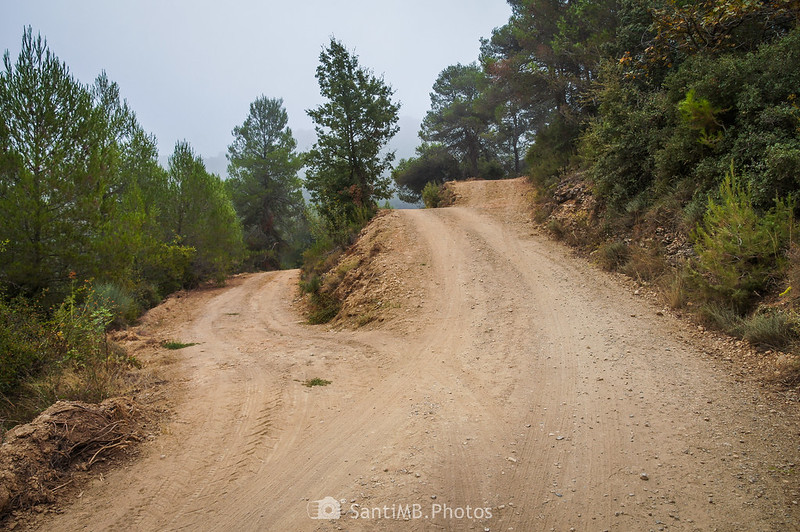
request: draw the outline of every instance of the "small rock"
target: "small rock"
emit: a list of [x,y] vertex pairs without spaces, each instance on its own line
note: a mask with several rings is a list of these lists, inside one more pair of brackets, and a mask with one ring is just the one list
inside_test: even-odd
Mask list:
[[432,495],[431,498],[432,500],[436,500],[437,498],[437,496],[436,495]]
[[641,480],[645,480],[645,481],[649,480],[649,476],[647,473],[643,472],[639,474]]

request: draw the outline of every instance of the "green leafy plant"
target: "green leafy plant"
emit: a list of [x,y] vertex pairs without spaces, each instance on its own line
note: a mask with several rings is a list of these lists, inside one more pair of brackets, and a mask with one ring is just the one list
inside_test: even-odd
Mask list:
[[309,379],[303,382],[303,385],[307,387],[326,386],[332,383],[332,381],[319,378],[312,378],[314,379]]
[[700,136],[699,141],[700,143],[713,148],[722,138],[724,129],[722,123],[717,119],[717,115],[723,111],[714,107],[708,99],[696,97],[696,93],[695,89],[690,89],[684,99],[678,105],[679,113],[686,124],[693,130],[697,131]]
[[732,162],[731,167],[720,186],[718,199],[710,199],[704,218],[692,234],[697,255],[693,268],[696,273],[696,280],[702,291],[709,300],[727,304],[740,313],[747,312],[756,296],[764,291],[769,283],[780,270],[784,260],[784,252],[790,240],[793,221],[791,202],[776,199],[774,207],[764,214],[759,214],[754,207],[750,191],[737,179]]
[[440,191],[440,187],[437,183],[433,182],[428,182],[425,186],[422,191],[422,198],[426,208],[437,208],[439,205],[441,200]]
[[185,343],[178,341],[167,341],[162,344],[164,348],[172,350],[177,350],[196,345],[199,345],[196,343]]

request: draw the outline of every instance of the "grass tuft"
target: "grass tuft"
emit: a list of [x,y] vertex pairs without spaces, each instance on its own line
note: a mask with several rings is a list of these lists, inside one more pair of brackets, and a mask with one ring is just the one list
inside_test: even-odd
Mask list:
[[177,341],[167,341],[162,344],[164,348],[172,350],[177,350],[196,345],[198,345],[196,342],[192,343],[185,343]]
[[314,379],[309,379],[303,382],[303,385],[307,387],[326,386],[332,383],[332,381],[319,378],[312,378]]

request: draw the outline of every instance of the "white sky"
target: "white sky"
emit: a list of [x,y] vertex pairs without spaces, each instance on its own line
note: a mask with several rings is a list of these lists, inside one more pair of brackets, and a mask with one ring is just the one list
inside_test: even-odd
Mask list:
[[214,158],[227,150],[233,127],[245,120],[250,102],[260,95],[283,98],[292,128],[303,149],[313,142],[313,126],[304,111],[321,103],[314,75],[321,49],[333,35],[359,56],[361,64],[384,76],[402,103],[398,156],[408,156],[415,143],[419,122],[429,108],[429,93],[438,73],[448,65],[478,60],[480,38],[507,22],[511,8],[502,0],[301,0],[294,2],[243,0],[210,1],[206,0],[3,0],[0,10],[0,50],[10,52],[13,62],[18,54],[24,26],[30,25],[46,38],[51,49],[82,83],[91,83],[103,69],[118,85],[145,129],[158,137],[162,158],[171,153],[175,141],[185,139],[205,158]]

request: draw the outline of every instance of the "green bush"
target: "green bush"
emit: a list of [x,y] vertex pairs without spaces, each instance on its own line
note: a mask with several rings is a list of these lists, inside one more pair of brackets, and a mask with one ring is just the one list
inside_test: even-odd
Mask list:
[[0,421],[6,428],[29,420],[57,400],[82,400],[92,402],[100,401],[117,392],[122,385],[127,368],[137,365],[137,361],[108,341],[106,331],[114,319],[113,313],[87,284],[77,287],[73,283],[68,295],[61,304],[45,313],[33,303],[21,298],[6,301],[0,300],[0,398]]
[[567,233],[567,229],[562,221],[555,218],[551,218],[547,223],[546,227],[551,234],[556,240],[560,240],[564,239]]
[[782,311],[775,310],[757,312],[742,320],[740,335],[753,344],[779,349],[791,344],[797,337],[797,323],[794,317]]
[[496,159],[487,159],[483,158],[478,161],[478,177],[487,180],[493,180],[502,179],[505,175],[505,171],[501,163]]
[[540,128],[537,132],[533,143],[528,150],[525,157],[526,164],[529,170],[529,178],[536,185],[546,188],[553,184],[558,176],[564,172],[572,163],[576,152],[576,143],[580,131],[578,121],[557,112],[549,124]]
[[710,302],[703,305],[699,308],[698,315],[702,321],[708,326],[719,330],[734,336],[739,336],[741,332],[741,328],[742,318],[737,311],[726,305],[714,302]]
[[437,208],[441,202],[440,186],[434,182],[428,182],[425,186],[422,191],[422,198],[426,208]]
[[107,309],[111,314],[111,326],[116,327],[121,327],[132,323],[141,315],[142,308],[133,295],[119,285],[112,283],[98,283],[92,287],[93,294],[91,300],[94,304],[99,305]]
[[742,317],[735,309],[718,303],[709,303],[701,307],[699,315],[705,323],[730,335],[745,339],[752,344],[775,349],[785,348],[793,343],[798,338],[798,325],[797,318],[794,314],[777,309],[760,309],[747,316]]
[[334,319],[341,309],[341,302],[337,300],[334,296],[320,291],[312,294],[311,298],[312,308],[308,316],[308,320],[310,324],[321,324],[329,322]]
[[44,320],[37,309],[22,297],[9,301],[0,300],[0,395],[7,396],[15,394],[22,382],[28,377],[38,374],[45,362],[45,352],[43,344],[46,337],[46,328]]
[[762,216],[754,209],[751,191],[739,182],[732,165],[719,188],[719,199],[710,199],[703,221],[692,234],[697,258],[693,266],[698,284],[707,299],[730,306],[740,313],[746,312],[751,306],[757,295],[764,292],[770,281],[780,273],[785,251],[790,239],[790,232],[792,225],[792,206],[784,201],[776,200],[775,206]]
[[392,172],[392,176],[397,186],[399,199],[411,203],[419,203],[422,199],[422,191],[427,184],[432,181],[439,183],[462,179],[463,173],[456,158],[443,145],[423,143],[417,150],[417,157],[401,160]]

